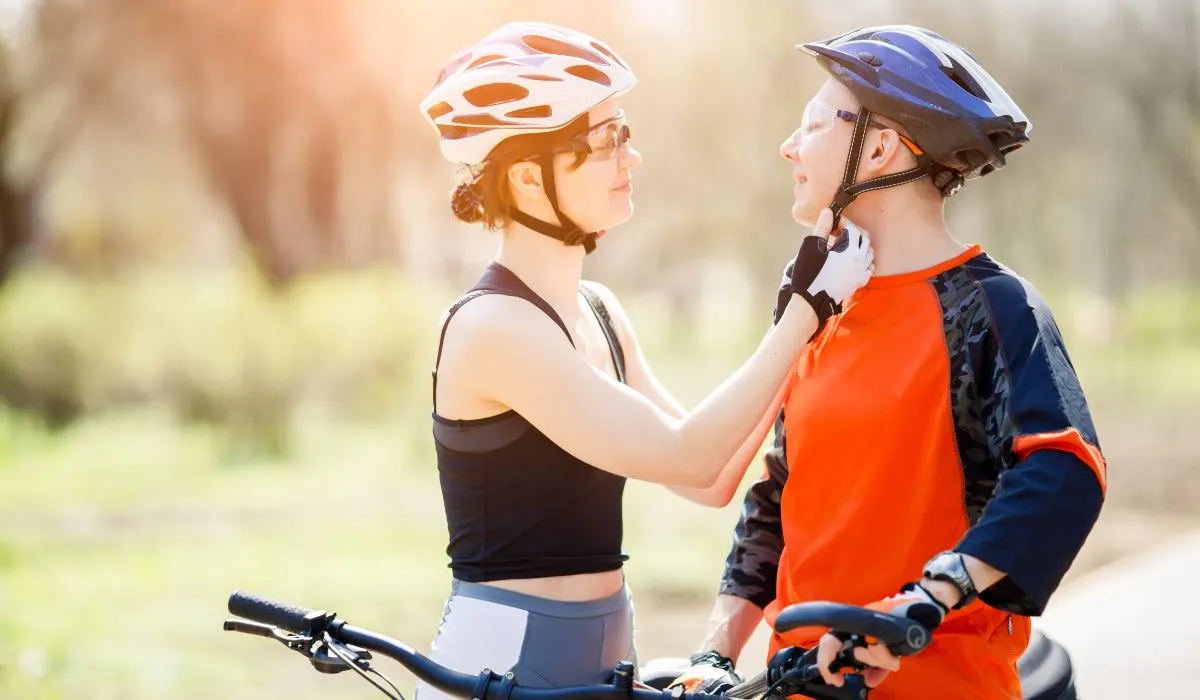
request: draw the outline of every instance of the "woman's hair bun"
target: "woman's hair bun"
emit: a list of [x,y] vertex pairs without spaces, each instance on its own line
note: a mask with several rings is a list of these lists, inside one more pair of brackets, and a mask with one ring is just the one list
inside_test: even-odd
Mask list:
[[483,206],[483,193],[476,182],[466,182],[458,185],[453,192],[451,198],[451,207],[454,214],[458,219],[467,223],[477,223],[482,221],[486,218]]

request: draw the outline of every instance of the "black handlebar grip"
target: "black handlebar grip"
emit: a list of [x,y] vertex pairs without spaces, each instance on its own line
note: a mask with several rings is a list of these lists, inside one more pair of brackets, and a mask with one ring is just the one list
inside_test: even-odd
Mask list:
[[306,618],[312,611],[269,599],[242,591],[236,591],[229,597],[228,610],[233,615],[294,632],[306,631],[307,627]]
[[930,638],[929,631],[916,621],[851,605],[820,601],[792,605],[780,612],[775,623],[775,630],[785,632],[801,627],[826,627],[845,633],[873,637],[885,645],[897,656],[913,655],[928,645]]

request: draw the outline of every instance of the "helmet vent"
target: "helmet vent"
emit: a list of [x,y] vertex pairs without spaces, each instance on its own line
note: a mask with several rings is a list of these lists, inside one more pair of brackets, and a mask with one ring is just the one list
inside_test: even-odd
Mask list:
[[600,52],[613,62],[624,67],[626,67],[624,63],[614,54],[603,46],[594,41],[589,45],[593,48]]
[[442,138],[448,140],[458,140],[486,132],[488,128],[463,126],[457,125],[445,125],[439,124],[437,127]]
[[466,70],[472,70],[486,63],[504,58],[504,56],[495,54],[490,54],[478,58],[471,62],[466,68]]
[[505,116],[511,118],[549,118],[552,114],[552,108],[548,105],[537,105],[539,106],[528,107],[508,112]]
[[973,170],[977,169],[988,163],[988,158],[980,151],[975,149],[960,150],[957,154],[958,158],[967,165],[968,169]]
[[507,122],[496,118],[489,114],[473,114],[471,115],[463,115],[455,118],[456,123],[462,125],[497,127],[514,125],[510,122]]
[[522,86],[511,83],[490,83],[472,88],[464,91],[463,96],[468,102],[477,107],[485,107],[522,100],[530,95],[529,90]]
[[603,85],[607,87],[611,86],[611,81],[608,75],[592,66],[582,65],[566,67],[565,72],[580,78],[594,82]]
[[438,103],[427,110],[428,115],[432,119],[436,119],[452,112],[453,110],[452,106],[443,101]]
[[608,65],[608,61],[600,55],[587,49],[569,44],[546,36],[526,35],[521,38],[526,46],[540,53],[573,57],[582,59],[598,65]]
[[969,72],[952,56],[947,56],[952,66],[948,68],[942,65],[943,72],[955,83],[965,91],[977,98],[986,102],[990,100],[989,96]]

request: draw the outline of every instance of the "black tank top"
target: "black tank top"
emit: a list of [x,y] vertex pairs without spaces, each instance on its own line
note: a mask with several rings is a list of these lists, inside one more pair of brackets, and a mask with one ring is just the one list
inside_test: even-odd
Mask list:
[[[476,420],[448,420],[436,414],[437,369],[448,322],[462,305],[483,294],[502,294],[527,300],[545,312],[570,337],[565,325],[554,309],[505,267],[492,262],[476,285],[453,305],[442,328],[433,376],[434,394],[433,429],[441,488],[450,538],[447,551],[454,576],[460,580],[477,582],[601,572],[620,568],[627,557],[622,550],[622,497],[626,479],[592,466],[572,456],[514,411]],[[625,382],[623,353],[604,304],[585,283],[579,290],[595,312],[609,344],[619,381]],[[563,410],[570,411],[571,396],[562,396]]]

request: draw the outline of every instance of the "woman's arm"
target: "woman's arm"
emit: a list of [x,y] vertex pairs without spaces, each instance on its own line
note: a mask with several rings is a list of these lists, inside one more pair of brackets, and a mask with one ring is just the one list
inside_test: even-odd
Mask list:
[[608,377],[582,359],[559,330],[538,308],[516,298],[489,294],[463,307],[450,323],[455,342],[447,344],[442,363],[453,365],[460,380],[469,384],[478,396],[510,407],[575,457],[606,471],[641,480],[695,487],[711,487],[771,404],[796,357],[818,325],[816,316],[809,304],[793,304],[746,363],[684,417],[670,415],[643,394]]
[[[669,485],[672,491],[698,504],[713,507],[723,507],[731,501],[746,471],[761,447],[787,394],[792,375],[790,371],[780,386],[770,405],[731,458],[721,469],[716,481],[709,487],[694,487]],[[627,360],[626,372],[629,386],[648,398],[659,408],[672,417],[683,418],[688,414],[680,403],[657,378],[642,350],[633,323],[613,292],[601,284],[590,280],[590,285],[597,291],[609,312]]]

